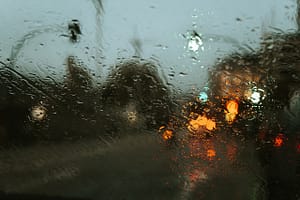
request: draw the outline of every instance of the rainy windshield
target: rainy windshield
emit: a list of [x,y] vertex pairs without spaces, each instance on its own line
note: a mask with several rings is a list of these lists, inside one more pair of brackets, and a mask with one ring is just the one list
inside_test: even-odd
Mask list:
[[228,200],[300,200],[300,21],[299,12],[300,2],[296,0],[254,0],[206,1],[110,0],[54,0],[50,1],[26,0],[0,0],[1,29],[0,34],[0,199],[121,199]]

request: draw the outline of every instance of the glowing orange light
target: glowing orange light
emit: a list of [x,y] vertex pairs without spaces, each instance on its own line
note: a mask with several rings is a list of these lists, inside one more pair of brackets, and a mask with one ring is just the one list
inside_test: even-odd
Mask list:
[[199,115],[194,121],[194,119],[190,120],[187,128],[192,132],[196,132],[200,130],[202,128],[200,127],[205,127],[206,129],[210,131],[216,128],[216,122],[212,120],[207,118],[208,117],[204,116]]
[[238,103],[236,101],[232,100],[228,101],[226,104],[226,108],[229,113],[232,113],[237,114],[238,112]]
[[208,149],[207,152],[207,157],[211,159],[216,156],[216,151],[212,149]]
[[283,144],[283,134],[278,134],[275,139],[274,142],[274,146],[277,147],[281,147]]
[[235,120],[236,116],[238,113],[238,103],[236,101],[232,100],[228,101],[226,104],[225,117],[226,121],[230,124]]
[[211,120],[208,120],[206,124],[206,129],[210,130],[210,131],[216,128],[216,122]]
[[173,136],[173,131],[171,130],[165,130],[162,136],[164,140],[170,140]]

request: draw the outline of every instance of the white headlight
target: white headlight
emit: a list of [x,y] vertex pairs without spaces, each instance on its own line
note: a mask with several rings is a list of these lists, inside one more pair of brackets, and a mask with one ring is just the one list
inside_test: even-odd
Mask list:
[[245,92],[245,97],[249,100],[254,104],[258,104],[265,99],[265,91],[262,89],[256,87],[252,87],[251,89]]
[[203,43],[200,37],[198,36],[194,36],[196,37],[191,38],[188,43],[188,49],[195,52],[199,50],[200,46],[203,51]]
[[261,98],[261,94],[259,92],[255,91],[253,92],[252,93],[250,99],[252,103],[256,104],[260,102]]

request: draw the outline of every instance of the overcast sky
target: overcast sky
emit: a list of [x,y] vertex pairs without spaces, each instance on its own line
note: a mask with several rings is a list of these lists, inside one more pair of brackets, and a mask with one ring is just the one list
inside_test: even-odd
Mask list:
[[[50,75],[59,81],[65,73],[63,64],[67,55],[76,55],[103,80],[110,66],[118,62],[118,58],[128,58],[136,54],[131,41],[139,41],[141,45],[141,57],[148,59],[157,60],[160,64],[169,81],[182,89],[199,87],[205,83],[207,78],[206,73],[213,65],[217,58],[241,49],[258,48],[261,35],[266,32],[270,32],[278,29],[284,32],[290,32],[295,30],[295,0],[185,0],[103,0],[103,12],[94,3],[98,0],[0,0],[0,60],[4,61],[17,51],[16,63],[19,71],[29,76],[33,74],[43,77]],[[83,34],[78,44],[73,44],[63,35],[67,33],[67,23],[73,19],[77,19],[81,22]],[[188,48],[189,34],[193,29],[200,35],[200,49],[193,51]]]

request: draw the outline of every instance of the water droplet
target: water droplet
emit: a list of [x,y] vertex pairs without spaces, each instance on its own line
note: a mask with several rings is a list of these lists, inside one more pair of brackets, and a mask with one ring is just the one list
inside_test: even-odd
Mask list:
[[176,75],[173,73],[169,73],[168,76],[173,77]]
[[169,47],[166,45],[159,44],[155,45],[155,47],[160,48],[163,50],[165,50]]
[[85,104],[84,103],[84,102],[78,100],[78,101],[75,102],[79,105]]
[[184,72],[180,72],[179,74],[180,76],[184,76],[188,75],[188,74]]

